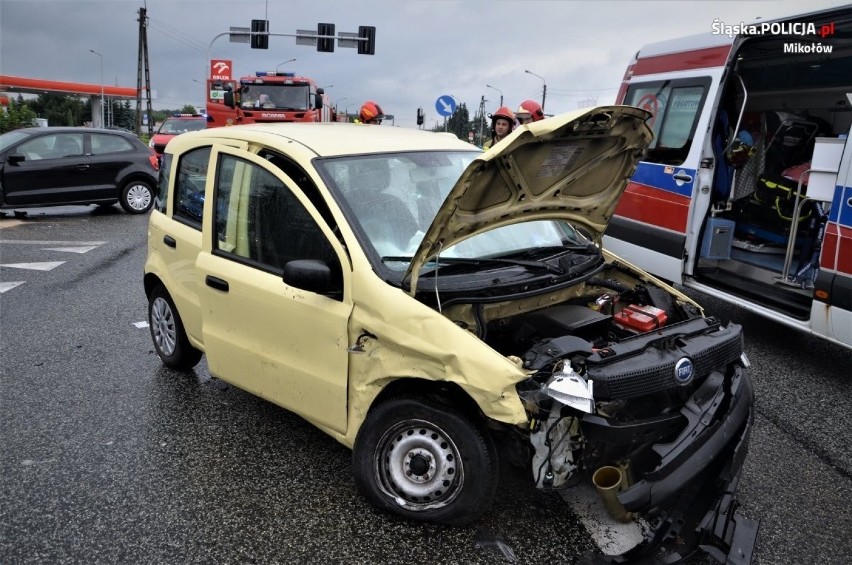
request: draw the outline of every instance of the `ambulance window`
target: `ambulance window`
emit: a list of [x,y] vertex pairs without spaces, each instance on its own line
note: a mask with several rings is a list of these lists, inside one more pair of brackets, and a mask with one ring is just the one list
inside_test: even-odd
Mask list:
[[651,111],[652,115],[648,122],[654,133],[654,138],[644,160],[662,164],[679,165],[684,162],[690,151],[698,120],[705,101],[710,77],[695,79],[687,79],[633,84],[629,87],[624,103]]

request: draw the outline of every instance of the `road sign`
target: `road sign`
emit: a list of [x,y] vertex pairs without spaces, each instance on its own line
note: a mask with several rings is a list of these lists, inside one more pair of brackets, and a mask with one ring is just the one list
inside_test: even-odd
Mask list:
[[230,29],[230,42],[239,43],[250,43],[250,28],[246,27],[235,27],[231,26]]
[[455,112],[456,108],[456,101],[452,96],[448,95],[443,95],[437,99],[435,106],[437,111],[439,115],[444,116],[451,116]]

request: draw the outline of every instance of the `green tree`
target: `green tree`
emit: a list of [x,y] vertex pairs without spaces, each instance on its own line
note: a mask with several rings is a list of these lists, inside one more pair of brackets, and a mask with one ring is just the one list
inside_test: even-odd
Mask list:
[[42,93],[34,100],[29,102],[30,107],[40,118],[46,118],[50,126],[81,126],[86,121],[91,120],[91,104],[83,102],[79,97],[53,93]]
[[445,131],[454,133],[460,139],[464,141],[468,141],[469,132],[473,131],[478,133],[478,124],[477,120],[471,121],[469,113],[465,103],[461,103],[456,108],[452,115],[447,118],[442,122],[435,124],[430,130],[434,132],[441,132]]
[[123,101],[115,101],[112,105],[112,125],[123,128],[130,131],[135,131],[136,125],[136,111],[130,107],[130,103],[127,99]]
[[465,103],[462,103],[457,106],[453,114],[449,117],[447,125],[447,131],[454,133],[461,140],[467,141],[468,137],[468,132],[471,131],[469,113]]
[[4,133],[16,129],[33,126],[36,115],[29,107],[20,94],[17,99],[9,101],[9,104],[4,111],[0,109],[0,133]]

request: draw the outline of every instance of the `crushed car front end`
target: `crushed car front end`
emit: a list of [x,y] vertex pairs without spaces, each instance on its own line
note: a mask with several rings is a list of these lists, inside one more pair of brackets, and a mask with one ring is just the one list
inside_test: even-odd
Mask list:
[[616,469],[617,498],[603,501],[618,519],[641,518],[653,525],[643,543],[621,556],[598,556],[588,562],[675,562],[700,547],[721,562],[750,563],[758,524],[739,515],[733,496],[742,470],[753,422],[753,391],[747,372],[740,326],[711,318],[697,317],[596,347],[575,336],[559,337],[539,343],[524,355],[524,365],[535,373],[518,388],[535,422],[531,440],[535,447],[533,474],[541,488],[557,488],[582,480],[594,482],[598,469]]

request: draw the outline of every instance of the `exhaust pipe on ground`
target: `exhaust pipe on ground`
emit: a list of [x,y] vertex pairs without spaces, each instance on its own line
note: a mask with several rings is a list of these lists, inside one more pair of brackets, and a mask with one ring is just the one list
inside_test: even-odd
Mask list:
[[592,476],[592,481],[609,515],[615,520],[619,522],[630,522],[632,519],[632,515],[618,500],[617,495],[621,490],[627,486],[624,473],[619,467],[611,466],[604,466],[597,469]]

